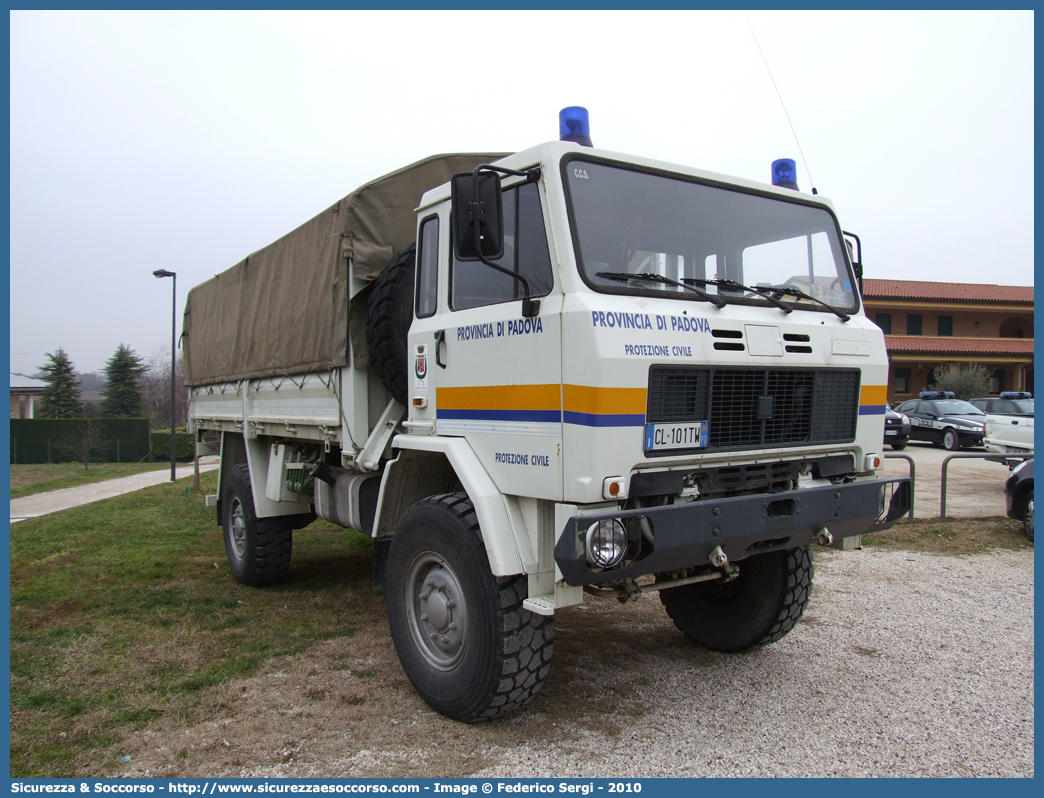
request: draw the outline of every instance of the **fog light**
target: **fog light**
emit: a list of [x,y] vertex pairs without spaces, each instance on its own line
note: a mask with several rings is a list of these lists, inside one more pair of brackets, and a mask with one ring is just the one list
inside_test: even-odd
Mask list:
[[592,525],[588,530],[586,540],[586,556],[588,564],[601,568],[609,568],[619,563],[624,557],[627,547],[627,531],[623,524],[617,519],[604,519]]

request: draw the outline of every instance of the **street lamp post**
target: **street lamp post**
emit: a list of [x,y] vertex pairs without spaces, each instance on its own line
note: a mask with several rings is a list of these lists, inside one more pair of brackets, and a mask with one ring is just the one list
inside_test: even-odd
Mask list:
[[170,481],[174,482],[176,478],[176,466],[175,445],[176,439],[175,430],[176,412],[175,397],[176,349],[176,273],[163,269],[158,269],[152,273],[157,278],[173,277],[172,284],[172,366],[170,378],[171,382],[171,434],[170,447],[171,469]]

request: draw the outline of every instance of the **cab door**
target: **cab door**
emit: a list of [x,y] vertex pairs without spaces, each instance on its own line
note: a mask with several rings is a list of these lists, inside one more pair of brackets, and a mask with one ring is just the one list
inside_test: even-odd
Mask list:
[[506,494],[560,500],[562,489],[561,456],[562,425],[561,342],[561,294],[556,287],[539,184],[525,181],[503,188],[505,252],[495,263],[528,279],[533,298],[540,298],[539,313],[523,319],[521,283],[478,262],[456,260],[447,241],[444,289],[436,321],[426,339],[434,345],[426,365],[434,383],[434,417],[437,435],[465,437],[500,490]]

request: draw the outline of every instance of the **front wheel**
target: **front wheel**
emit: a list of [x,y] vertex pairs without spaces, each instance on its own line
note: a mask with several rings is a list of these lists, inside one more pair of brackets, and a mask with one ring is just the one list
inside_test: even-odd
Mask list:
[[420,696],[435,710],[457,721],[472,722],[488,719],[520,709],[536,695],[549,671],[553,647],[554,617],[535,614],[521,607],[529,589],[526,575],[493,577],[475,512],[465,493],[430,497],[413,505],[403,517],[392,540],[386,571],[386,600],[392,637],[403,669]]
[[233,576],[241,583],[252,586],[268,585],[284,580],[288,575],[292,550],[292,528],[287,518],[258,519],[255,514],[250,473],[246,463],[233,466],[224,480],[222,490],[222,522],[226,554]]
[[951,428],[947,428],[943,434],[942,443],[945,449],[949,451],[955,451],[960,448],[958,432]]
[[752,556],[738,563],[739,575],[730,582],[701,582],[660,591],[660,598],[673,622],[689,639],[708,648],[725,652],[739,651],[774,642],[791,631],[803,613],[811,594],[814,572],[812,551],[808,546]]
[[1031,489],[1027,495],[1024,506],[1023,513],[1023,517],[1024,531],[1027,537],[1030,541],[1034,541],[1034,493]]
[[907,442],[902,442],[900,443],[894,443],[890,444],[892,449],[900,451],[907,447]]

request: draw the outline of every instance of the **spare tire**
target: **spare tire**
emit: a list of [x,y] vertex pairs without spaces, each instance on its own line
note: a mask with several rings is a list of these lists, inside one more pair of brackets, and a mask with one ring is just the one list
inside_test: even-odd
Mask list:
[[375,280],[367,303],[366,324],[366,337],[370,360],[388,391],[400,403],[405,405],[408,389],[408,356],[407,337],[413,318],[416,245],[412,243],[391,258]]

